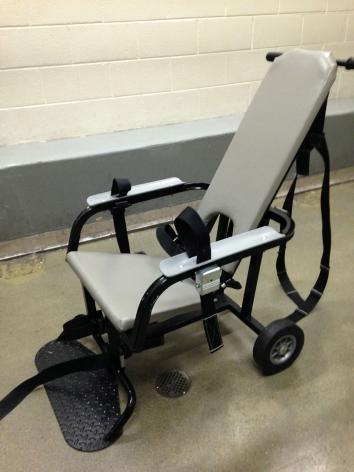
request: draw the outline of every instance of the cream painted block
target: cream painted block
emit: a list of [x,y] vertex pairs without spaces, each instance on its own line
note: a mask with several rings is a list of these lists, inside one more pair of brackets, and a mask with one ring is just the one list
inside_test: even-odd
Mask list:
[[133,61],[122,61],[110,64],[110,72],[112,92],[114,96],[119,96],[139,94],[168,91],[171,89],[170,72],[170,58],[162,59],[152,59]]
[[[324,45],[321,43],[315,43],[313,44],[301,44],[299,47],[302,49],[315,51],[319,51],[323,50]],[[290,48],[288,49],[292,49],[294,48]]]
[[106,99],[57,105],[53,105],[47,108],[45,114],[50,124],[46,127],[45,131],[49,139],[57,138],[65,136],[77,136],[111,132],[126,129],[138,128],[144,126],[144,111],[142,97],[123,97],[111,99]]
[[347,17],[343,14],[309,14],[304,16],[303,35],[303,43],[320,43],[342,41],[345,37],[346,23]]
[[210,88],[200,89],[199,92],[199,109],[201,118],[206,118],[236,114],[244,112],[248,106],[249,100],[250,84],[238,84],[236,85],[230,85]]
[[145,125],[145,118],[142,97],[124,97],[122,98],[108,99],[61,104],[0,110],[0,144],[13,144],[21,142],[40,141],[110,132],[141,127]]
[[165,0],[150,0],[147,4],[146,0],[99,0],[102,4],[103,16],[103,21],[109,22],[110,21],[136,21],[143,20],[166,19],[167,15],[169,2]]
[[31,107],[3,109],[0,110],[0,145],[8,145],[34,141],[42,141],[46,140],[44,130],[46,120],[44,114],[46,109],[45,105],[40,107]]
[[47,0],[28,0],[30,24],[35,25],[64,24],[76,23],[97,22],[101,21],[103,16],[102,7],[104,3],[102,0],[63,0],[59,1]]
[[146,126],[155,126],[164,124],[168,124],[194,120],[199,118],[198,107],[198,90],[192,90],[190,91],[175,92],[147,95],[143,96],[146,118]]
[[136,58],[138,53],[137,48],[136,27],[136,23],[114,23],[112,24],[104,24],[86,25],[70,26],[71,39],[72,43],[72,57],[74,63],[91,62],[98,62],[125,59]]
[[223,84],[227,83],[226,80],[226,58],[224,54],[208,54],[204,55],[175,58],[171,59],[171,66],[172,86],[173,90],[197,88]]
[[281,46],[298,45],[301,39],[302,17],[303,16],[295,14],[293,15],[265,16],[255,17],[254,24],[254,29],[253,48],[264,48]]
[[23,69],[21,70],[14,70],[0,71],[0,108],[22,106],[45,103],[42,91],[41,79],[39,70],[35,69]]
[[28,25],[29,21],[28,6],[27,1],[23,0],[0,0],[0,26],[13,26]]
[[279,5],[279,9],[280,13],[309,12],[323,12],[326,10],[326,6],[327,0],[280,0]]
[[199,51],[203,53],[208,52],[227,51],[231,50],[248,49],[251,45],[252,23],[252,17],[232,17],[230,18],[202,19],[198,21],[198,29]]
[[328,43],[324,45],[324,50],[327,51],[331,51],[335,58],[340,59],[347,59],[350,57],[354,57],[354,42],[350,42],[346,43]]
[[168,5],[167,7],[167,16],[170,18],[204,17],[215,16],[224,16],[225,12],[224,1],[212,0],[171,0],[163,2]]
[[226,10],[227,15],[254,15],[272,13],[276,13],[278,8],[278,4],[279,0],[226,0],[225,4]]
[[172,18],[184,18],[197,17],[220,16],[224,16],[224,6],[222,1],[212,0],[150,0],[147,5],[146,0],[107,0],[103,2],[103,17],[104,21],[129,21],[148,20]]
[[268,50],[237,51],[227,54],[227,79],[229,83],[246,82],[261,80],[270,66],[270,63],[266,61],[266,55]]
[[71,63],[70,38],[68,27],[30,28],[20,28],[0,29],[0,45],[1,57],[0,62],[1,68],[7,68],[31,66],[52,65],[58,64]]
[[328,11],[345,11],[354,10],[354,0],[328,0]]
[[100,64],[88,65],[61,66],[41,69],[44,87],[44,92],[47,102],[50,103],[81,100],[108,97],[111,97],[108,69],[108,64]]
[[354,41],[354,14],[349,16],[348,28],[346,38],[347,41]]
[[196,38],[196,20],[174,20],[176,21],[152,22],[145,22],[136,24],[135,29],[138,33],[139,43],[139,51],[140,57],[154,57],[173,56],[195,54],[197,49]]
[[354,84],[353,71],[347,71],[343,70],[340,75],[340,79],[338,91],[338,98],[354,98]]

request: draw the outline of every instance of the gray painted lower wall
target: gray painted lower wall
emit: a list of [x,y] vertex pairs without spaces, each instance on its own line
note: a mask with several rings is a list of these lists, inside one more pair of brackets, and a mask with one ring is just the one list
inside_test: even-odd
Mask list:
[[[113,177],[127,177],[134,184],[175,176],[187,181],[210,181],[233,135],[237,129],[242,116],[234,116],[168,126],[128,131],[112,134],[5,147],[0,148],[0,240],[5,241],[19,237],[68,227],[84,205],[88,195],[108,190]],[[354,165],[354,99],[331,101],[327,115],[326,130],[332,161],[332,168],[340,168]],[[148,209],[168,206],[196,199],[199,195],[195,193],[169,197],[134,207],[134,213]],[[321,168],[321,161],[313,158],[312,173],[319,172]]]

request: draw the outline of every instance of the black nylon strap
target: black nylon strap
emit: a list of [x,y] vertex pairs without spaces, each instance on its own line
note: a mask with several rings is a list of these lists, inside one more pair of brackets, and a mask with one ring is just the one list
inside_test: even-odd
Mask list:
[[[172,257],[185,251],[183,245],[178,236],[170,224],[159,226],[156,231],[156,236],[160,245],[165,251],[168,255]],[[227,223],[227,227],[224,226],[226,235],[222,236],[218,229],[218,238],[222,239],[231,235],[232,235],[233,223],[226,217],[224,217]],[[213,227],[217,218],[217,215],[208,221],[205,225],[209,234]]]
[[178,238],[183,246],[189,257],[197,256],[197,263],[203,262],[209,260],[211,257],[211,252],[209,230],[197,212],[190,207],[186,207],[175,220],[174,223],[178,234]]
[[57,339],[59,341],[63,341],[76,340],[90,335],[97,334],[102,334],[104,331],[104,319],[102,315],[96,320],[92,320],[89,316],[81,314],[76,316],[72,319],[65,323],[64,323],[62,332]]
[[203,325],[209,348],[210,353],[213,353],[223,347],[223,342],[218,321],[217,313],[215,313],[214,294],[212,293],[200,297],[201,303],[201,308],[203,316]]
[[[323,159],[324,167],[323,181],[321,192],[322,239],[323,249],[320,266],[320,272],[315,283],[308,296],[304,300],[300,295],[288,276],[285,262],[286,244],[279,249],[276,265],[278,278],[284,291],[287,295],[297,306],[296,310],[287,317],[293,321],[298,321],[309,314],[314,308],[322,296],[328,280],[331,246],[330,202],[329,200],[330,190],[330,162],[328,149],[325,137],[323,133],[321,133],[315,147]],[[284,202],[283,207],[291,217],[293,206],[293,202],[297,179],[297,174],[291,185],[288,193]]]
[[130,253],[130,247],[125,217],[125,208],[120,206],[114,206],[111,210],[114,225],[115,233],[119,248],[121,253]]
[[109,368],[112,364],[111,357],[107,354],[100,354],[80,358],[54,365],[40,372],[36,375],[26,380],[19,385],[0,401],[0,421],[25,399],[34,389],[40,385],[72,373],[80,371],[98,370],[104,368]]
[[[121,254],[122,253],[130,253],[130,248],[125,218],[125,211],[126,205],[121,203],[111,208],[111,212],[113,219],[116,237]],[[111,196],[126,196],[131,189],[131,184],[129,180],[124,178],[122,179],[118,179],[114,178],[112,183],[111,192]]]
[[182,246],[179,242],[178,237],[171,225],[167,224],[157,228],[156,233],[157,238],[161,246],[165,251],[171,257],[184,252],[184,248]]
[[112,182],[111,193],[112,196],[118,195],[123,196],[127,195],[127,194],[131,189],[131,184],[129,180],[127,179],[118,179],[114,178]]

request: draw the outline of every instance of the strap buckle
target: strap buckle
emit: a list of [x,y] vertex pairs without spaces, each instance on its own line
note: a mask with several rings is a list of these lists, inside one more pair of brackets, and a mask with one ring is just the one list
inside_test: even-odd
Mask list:
[[198,292],[202,296],[214,292],[220,289],[222,269],[218,265],[213,265],[196,271],[195,276],[195,286]]

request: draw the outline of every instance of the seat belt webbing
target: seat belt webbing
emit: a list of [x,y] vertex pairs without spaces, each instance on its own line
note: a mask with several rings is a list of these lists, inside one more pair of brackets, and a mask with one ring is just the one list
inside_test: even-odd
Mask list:
[[34,376],[24,381],[15,388],[6,396],[0,401],[0,421],[17,406],[38,386],[64,376],[76,372],[82,371],[97,370],[105,368],[110,368],[112,365],[112,357],[108,354],[104,353],[80,358],[54,365],[45,369]]

